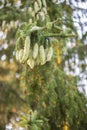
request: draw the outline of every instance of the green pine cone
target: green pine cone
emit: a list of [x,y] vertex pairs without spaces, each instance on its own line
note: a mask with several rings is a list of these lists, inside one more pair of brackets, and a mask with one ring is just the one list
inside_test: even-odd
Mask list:
[[40,17],[38,13],[36,16],[36,19],[37,21],[40,20]]
[[27,64],[29,65],[31,69],[33,69],[35,64],[34,60],[31,56],[30,59],[27,60]]
[[17,49],[16,54],[16,60],[19,61],[19,51]]
[[36,14],[40,9],[40,8],[37,2],[35,0],[34,5],[34,10]]
[[46,16],[47,13],[47,10],[44,6],[42,9],[42,10]]
[[48,6],[46,4],[46,0],[42,0],[42,3],[44,7]]
[[42,4],[41,0],[37,0],[38,4],[38,5],[40,8],[41,10]]
[[30,25],[31,24],[33,23],[33,19],[31,17],[29,20]]
[[45,58],[46,60],[45,55],[45,51],[43,45],[41,45],[39,49],[40,57],[40,61],[41,65],[44,65],[46,62]]
[[28,10],[29,13],[32,13],[33,10],[32,7],[29,7]]
[[30,42],[30,36],[27,36],[25,40],[24,48],[22,61],[24,62],[28,59],[30,50],[30,44],[31,40]]
[[19,54],[19,62],[22,63],[23,63],[22,59],[23,53],[23,49],[20,49]]
[[51,61],[53,54],[53,48],[51,46],[48,50],[47,57],[46,56],[46,61]]
[[36,59],[38,55],[38,44],[36,42],[33,49],[33,58]]
[[45,20],[45,16],[44,12],[40,11],[42,12],[39,12],[39,17],[41,21],[44,21]]

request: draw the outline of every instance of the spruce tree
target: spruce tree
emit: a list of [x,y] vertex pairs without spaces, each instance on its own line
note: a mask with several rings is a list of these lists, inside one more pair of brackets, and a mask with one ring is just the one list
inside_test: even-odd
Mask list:
[[[77,87],[78,77],[74,77],[73,75],[67,75],[64,69],[65,62],[71,57],[76,48],[68,51],[66,46],[69,40],[75,39],[77,43],[77,33],[71,18],[73,12],[71,7],[64,6],[64,4],[57,4],[57,0],[34,0],[30,1],[30,0],[21,1],[21,4],[18,8],[17,3],[19,1],[5,1],[4,6],[1,11],[1,28],[6,35],[6,41],[2,39],[1,42],[2,46],[5,42],[9,44],[9,48],[2,50],[2,54],[7,53],[6,62],[3,62],[1,68],[4,64],[10,66],[6,68],[7,74],[9,68],[11,77],[8,78],[5,84],[6,88],[7,89],[3,88],[4,92],[3,98],[7,98],[8,96],[8,100],[5,99],[7,103],[7,107],[6,112],[10,118],[15,115],[21,119],[17,123],[28,130],[66,130],[70,129],[79,130],[83,121],[86,117],[85,115],[87,110],[86,105],[87,101],[85,95],[79,92]],[[6,6],[9,2],[12,6]],[[65,56],[66,49],[68,53]],[[68,10],[71,14],[71,16],[68,12]],[[2,114],[3,110],[0,110]],[[0,97],[3,94],[1,93]],[[1,81],[5,81],[1,79]],[[5,122],[7,122],[7,118]],[[13,60],[10,59],[13,58]],[[3,102],[2,105],[3,107]]]

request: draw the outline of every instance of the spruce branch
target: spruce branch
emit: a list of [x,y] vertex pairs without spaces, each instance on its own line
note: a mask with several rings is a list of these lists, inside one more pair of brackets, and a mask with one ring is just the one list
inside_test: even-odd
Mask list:
[[76,37],[76,35],[74,34],[64,34],[60,33],[62,34],[54,33],[48,33],[50,34],[45,34],[44,37],[64,37],[62,38],[69,37]]
[[54,24],[62,20],[61,18],[58,18],[51,23]]
[[64,30],[60,27],[54,24],[54,28],[59,30],[62,31]]
[[[30,28],[30,32],[36,31],[43,30],[47,29],[47,26],[40,27],[36,25],[34,26],[32,26],[31,30]],[[52,25],[58,22],[59,21],[61,21],[61,19],[59,18],[57,19],[52,22],[50,22]],[[58,26],[57,25],[57,27],[58,27]]]

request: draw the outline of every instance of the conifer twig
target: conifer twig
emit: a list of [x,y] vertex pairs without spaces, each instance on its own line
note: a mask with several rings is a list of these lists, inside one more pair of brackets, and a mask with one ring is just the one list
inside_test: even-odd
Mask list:
[[55,33],[57,34],[53,33],[48,33],[50,34],[45,34],[44,37],[76,37],[76,35],[74,34],[59,34]]

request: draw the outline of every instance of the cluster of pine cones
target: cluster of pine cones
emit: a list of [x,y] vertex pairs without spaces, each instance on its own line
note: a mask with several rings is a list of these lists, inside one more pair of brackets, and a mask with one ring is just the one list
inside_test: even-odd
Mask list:
[[[41,23],[42,22],[47,21],[48,17],[47,12],[47,7],[46,0],[35,0],[35,2],[33,2],[33,3],[29,8],[28,6],[29,19],[29,23],[33,23],[34,21],[35,20]],[[56,0],[50,0],[54,3],[55,3],[58,1]]]
[[33,3],[30,7],[28,7],[29,21],[29,23],[33,23],[35,21],[39,21],[37,22],[41,21],[39,22],[44,22],[46,18],[47,12],[46,6],[47,8],[46,1],[44,0],[37,0],[34,2]]
[[53,47],[51,46],[44,48],[44,46],[42,45],[39,46],[38,43],[35,43],[32,49],[31,46],[31,41],[30,36],[26,36],[24,45],[24,49],[17,50],[16,53],[16,57],[17,61],[21,62],[19,63],[23,63],[27,62],[27,64],[31,67],[29,68],[33,69],[35,65],[43,65],[47,62],[51,61],[53,54]]
[[[16,50],[16,57],[17,61],[19,61],[21,63],[27,63],[30,67],[32,69],[35,67],[33,66],[39,65],[43,65],[47,62],[51,61],[53,54],[53,47],[51,45],[44,47],[43,43],[42,45],[41,43],[39,46],[38,41],[34,43],[33,42],[33,46],[32,46],[32,42],[31,42],[32,40],[30,35],[27,35],[25,39],[24,40],[24,44],[22,48]],[[33,32],[34,32],[39,30],[44,27],[42,26],[45,25],[48,30],[52,27],[52,22],[49,22],[47,12],[47,5],[46,0],[36,0],[33,2],[31,2],[30,6],[28,8],[29,20],[29,24],[32,25],[35,21],[37,24],[36,26],[32,26],[31,30],[30,28],[30,33]],[[53,3],[57,2],[55,1],[57,0],[52,0]],[[42,25],[39,24],[42,23]],[[38,25],[40,26],[37,26]]]

